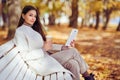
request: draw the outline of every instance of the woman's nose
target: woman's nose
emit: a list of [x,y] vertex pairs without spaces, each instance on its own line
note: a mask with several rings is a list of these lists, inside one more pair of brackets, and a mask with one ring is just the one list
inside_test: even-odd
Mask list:
[[35,18],[34,17],[31,19],[35,21]]
[[32,17],[32,21],[33,20],[36,18]]

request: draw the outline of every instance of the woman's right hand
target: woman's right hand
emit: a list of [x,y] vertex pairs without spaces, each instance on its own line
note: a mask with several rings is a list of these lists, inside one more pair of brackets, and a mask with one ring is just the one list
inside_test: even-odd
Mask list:
[[45,41],[43,47],[44,50],[47,51],[52,49],[52,41]]

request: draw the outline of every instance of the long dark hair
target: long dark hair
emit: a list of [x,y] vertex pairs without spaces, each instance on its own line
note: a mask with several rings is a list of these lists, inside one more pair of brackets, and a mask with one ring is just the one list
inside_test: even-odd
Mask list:
[[24,14],[25,15],[28,11],[33,10],[35,10],[37,14],[36,16],[36,20],[32,27],[34,30],[41,34],[44,41],[46,41],[45,33],[44,33],[42,25],[40,22],[39,16],[39,12],[38,9],[30,5],[28,5],[23,8],[21,16],[17,27],[20,27],[24,22],[24,18],[23,20],[22,14]]

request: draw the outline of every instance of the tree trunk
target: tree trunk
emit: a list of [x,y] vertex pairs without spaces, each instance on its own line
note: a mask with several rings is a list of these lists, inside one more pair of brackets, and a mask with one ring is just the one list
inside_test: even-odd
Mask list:
[[119,19],[119,23],[117,27],[116,31],[120,31],[120,21]]
[[106,14],[106,19],[105,23],[103,27],[103,30],[106,30],[107,28],[108,23],[110,18],[110,14],[108,14],[107,16]]
[[77,26],[78,13],[78,3],[77,5],[78,1],[79,0],[72,0],[72,14],[69,19],[70,19],[70,21],[69,26],[72,27],[76,28]]
[[2,1],[0,1],[0,17],[2,14]]
[[8,6],[8,24],[9,26],[8,29],[9,27],[8,32],[7,39],[10,39],[14,36],[15,30],[17,26],[19,18],[21,14],[21,11],[20,0],[7,0]]
[[82,18],[81,27],[82,29],[84,25],[84,20],[85,22],[84,18]]
[[2,0],[2,6],[1,11],[3,22],[2,30],[3,29],[4,30],[7,26],[8,28],[8,22],[7,18],[8,20],[7,11],[6,0]]
[[100,12],[98,10],[96,13],[96,22],[95,29],[98,29],[99,25],[99,20]]
[[110,19],[110,15],[112,11],[112,7],[111,9],[108,9],[104,11],[105,13],[106,20],[104,26],[103,25],[103,30],[106,30],[107,28],[108,23]]
[[49,25],[55,25],[55,16],[52,12],[50,15],[49,13]]

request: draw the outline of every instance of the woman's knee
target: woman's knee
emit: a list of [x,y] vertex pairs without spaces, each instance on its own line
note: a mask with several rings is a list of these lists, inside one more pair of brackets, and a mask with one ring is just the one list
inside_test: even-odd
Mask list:
[[75,48],[70,48],[68,49],[72,52],[74,52],[78,53],[78,50]]
[[68,61],[63,65],[65,68],[73,70],[73,69],[77,71],[78,69],[79,71],[79,65],[77,61],[73,59],[72,59]]
[[80,54],[78,50],[75,48],[70,48],[69,50],[69,54],[70,53],[72,54],[70,55],[77,56]]

